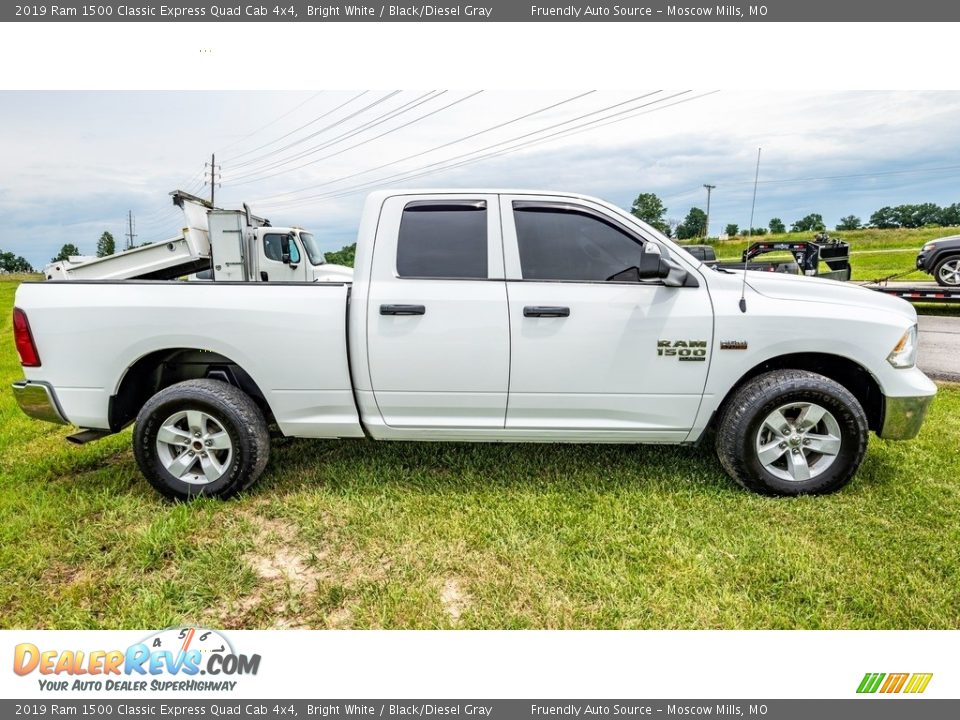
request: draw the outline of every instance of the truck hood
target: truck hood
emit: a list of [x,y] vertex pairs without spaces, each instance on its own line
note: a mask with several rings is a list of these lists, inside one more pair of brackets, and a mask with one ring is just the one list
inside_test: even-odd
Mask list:
[[916,312],[912,305],[901,299],[851,283],[782,273],[748,271],[746,282],[755,291],[768,297],[794,301],[820,302],[879,310],[899,315],[911,324],[916,322]]
[[315,281],[324,282],[349,282],[353,280],[353,268],[341,265],[326,263],[314,268],[314,277]]

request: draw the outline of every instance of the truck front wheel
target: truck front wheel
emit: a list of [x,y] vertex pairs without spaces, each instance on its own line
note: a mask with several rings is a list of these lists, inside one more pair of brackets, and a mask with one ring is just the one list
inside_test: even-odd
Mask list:
[[736,390],[721,412],[716,435],[716,451],[721,463],[728,474],[745,488],[767,495],[790,496],[806,494],[824,494],[836,491],[848,483],[862,462],[867,447],[868,425],[862,406],[850,392],[833,380],[813,372],[797,370],[775,370],[755,377]]
[[269,456],[269,436],[263,414],[250,397],[237,388],[219,380],[202,379],[180,382],[157,393],[144,405],[136,420],[133,441],[135,457],[142,472],[153,487],[166,497],[177,500],[188,500],[200,496],[226,498],[252,485],[264,470]]

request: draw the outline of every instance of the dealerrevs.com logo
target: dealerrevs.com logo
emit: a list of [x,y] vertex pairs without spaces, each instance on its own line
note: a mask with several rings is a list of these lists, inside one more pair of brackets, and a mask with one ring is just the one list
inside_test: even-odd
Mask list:
[[857,688],[856,692],[862,694],[871,694],[875,693],[888,694],[919,694],[924,692],[933,677],[933,673],[871,673],[867,672]]
[[222,633],[208,628],[168,628],[122,650],[47,649],[28,643],[17,644],[14,650],[13,671],[21,677],[36,674],[40,689],[46,691],[233,691],[238,683],[234,677],[257,674],[261,660],[260,654],[247,655],[235,652],[231,643]]

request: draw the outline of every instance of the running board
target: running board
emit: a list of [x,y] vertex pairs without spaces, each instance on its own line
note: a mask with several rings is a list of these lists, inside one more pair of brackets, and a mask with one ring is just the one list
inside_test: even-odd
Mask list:
[[92,441],[98,440],[108,435],[114,434],[110,430],[94,429],[84,429],[79,432],[73,434],[66,437],[67,442],[77,445],[82,445]]

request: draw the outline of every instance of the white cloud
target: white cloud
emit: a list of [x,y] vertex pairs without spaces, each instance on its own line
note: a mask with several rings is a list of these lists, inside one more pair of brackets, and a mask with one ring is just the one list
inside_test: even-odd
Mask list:
[[[347,114],[388,95],[385,91],[370,91],[342,109],[277,142],[271,142],[359,94],[338,91],[326,93],[85,92],[3,93],[0,97],[0,151],[5,159],[0,177],[0,208],[5,218],[0,244],[41,266],[64,242],[73,242],[89,253],[104,228],[121,240],[128,208],[137,214],[139,241],[173,235],[180,224],[166,194],[176,186],[198,188],[209,153],[220,148],[224,185],[217,199],[227,206],[247,200],[274,220],[311,226],[331,249],[351,240],[364,194],[283,205],[278,194],[322,184],[292,197],[333,192],[376,180],[409,186],[542,187],[588,192],[626,206],[640,190],[659,193],[675,218],[706,199],[702,183],[716,184],[711,215],[715,232],[729,221],[747,225],[756,149],[762,145],[761,181],[874,173],[873,177],[761,184],[755,225],[777,215],[788,221],[808,212],[821,212],[830,223],[851,212],[865,218],[880,205],[923,201],[956,202],[959,170],[897,175],[877,175],[903,169],[960,165],[960,93],[852,93],[723,92],[505,154],[405,182],[387,177],[424,168],[433,170],[530,141],[680,92],[673,89],[599,113],[594,112],[652,91],[596,92],[458,143],[453,141],[584,92],[485,92],[371,142],[363,142],[470,94],[467,90],[450,91],[352,137],[346,137],[361,124],[426,94],[426,89],[398,94],[347,120]],[[448,147],[338,182],[329,182],[449,143]],[[338,120],[342,122],[282,152],[276,151]],[[304,157],[271,169],[271,165],[305,151]],[[701,95],[696,90],[673,101]]]

